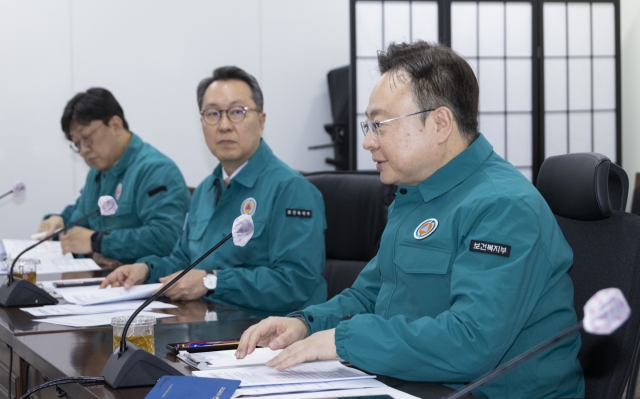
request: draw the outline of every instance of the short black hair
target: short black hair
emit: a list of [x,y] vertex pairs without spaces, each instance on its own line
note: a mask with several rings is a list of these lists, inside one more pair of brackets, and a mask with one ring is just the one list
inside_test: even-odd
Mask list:
[[81,92],[75,95],[66,105],[61,119],[61,127],[67,139],[71,141],[70,128],[71,121],[74,121],[81,125],[87,125],[94,120],[101,120],[106,126],[113,116],[118,116],[122,120],[124,129],[128,130],[129,128],[122,109],[120,105],[113,95],[109,90],[102,88],[90,88],[85,92]]
[[206,89],[214,82],[220,80],[224,81],[229,80],[239,80],[245,82],[250,88],[253,100],[256,105],[256,110],[262,113],[264,104],[263,95],[260,87],[255,77],[240,68],[233,66],[225,66],[214,69],[212,76],[201,80],[197,88],[197,100],[200,111],[201,109],[202,111],[203,99]]
[[[402,79],[404,74],[409,78],[416,104],[421,109],[430,109],[445,106],[451,110],[456,121],[461,134],[470,144],[478,137],[478,118],[479,88],[477,80],[473,71],[467,62],[450,48],[444,45],[417,40],[412,43],[391,43],[385,51],[378,51],[378,64],[381,74],[391,71],[397,78]],[[423,113],[423,120],[427,116]]]

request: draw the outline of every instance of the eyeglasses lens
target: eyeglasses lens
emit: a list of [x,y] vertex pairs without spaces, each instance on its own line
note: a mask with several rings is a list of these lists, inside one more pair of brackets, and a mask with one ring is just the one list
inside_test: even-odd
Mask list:
[[246,116],[247,112],[244,107],[233,107],[229,109],[224,111],[220,111],[212,108],[204,111],[202,115],[206,123],[213,125],[219,123],[222,116],[222,113],[226,113],[230,121],[236,123],[243,121]]

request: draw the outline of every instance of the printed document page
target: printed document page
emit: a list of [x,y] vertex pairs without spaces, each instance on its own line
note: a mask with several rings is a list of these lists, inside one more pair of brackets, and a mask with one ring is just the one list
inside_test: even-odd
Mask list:
[[419,398],[387,386],[383,387],[356,389],[347,389],[312,392],[304,392],[288,394],[275,394],[260,396],[260,399],[314,399],[327,398],[350,397],[356,397],[379,396],[387,395],[395,399],[417,399]]
[[220,378],[227,379],[233,379],[242,381],[239,387],[245,387],[265,385],[290,384],[317,382],[327,382],[354,379],[375,378],[375,376],[367,374],[359,370],[347,367],[343,365],[337,360],[319,361],[299,364],[283,371],[278,371],[272,368],[265,366],[252,366],[224,369],[195,371],[191,374],[200,377]]
[[40,264],[36,267],[37,274],[45,274],[58,273],[71,272],[88,271],[101,270],[101,269],[92,258],[76,259],[71,259],[64,258],[60,259],[43,259]]
[[[94,260],[89,258],[81,259],[76,259],[72,258],[70,259],[63,257],[64,258],[52,259],[40,259],[40,263],[36,267],[36,272],[39,277],[46,274],[52,274],[70,272],[90,271],[101,270]],[[6,275],[12,263],[5,261],[3,266],[0,270],[0,275]],[[30,259],[26,253],[21,259]]]
[[[60,241],[46,241],[26,253],[20,257],[35,259],[52,259],[61,258],[74,259],[70,252],[63,256]],[[36,243],[36,240],[23,240],[3,239],[2,242],[7,258],[14,258],[21,252],[28,247]]]
[[[70,316],[35,319],[34,321],[53,324],[75,327],[91,327],[111,324],[111,320],[113,317],[126,316],[133,314],[133,310],[128,311],[108,313],[87,315]],[[175,317],[175,315],[165,314],[150,312],[141,312],[139,316],[154,316],[156,319],[170,317]]]
[[197,368],[201,370],[207,370],[224,368],[263,365],[270,360],[279,354],[281,350],[274,351],[268,348],[256,348],[254,352],[243,359],[236,359],[235,354],[236,350],[228,350],[192,353],[181,351],[178,357]]
[[[72,304],[54,305],[37,307],[19,308],[22,310],[36,317],[62,316],[69,315],[95,314],[100,313],[109,313],[136,309],[145,301],[141,300],[129,301],[99,305],[85,306]],[[178,306],[158,301],[154,301],[145,308],[151,310],[156,309],[163,309],[176,308]]]
[[357,379],[355,380],[349,380],[329,382],[306,383],[300,384],[294,384],[274,385],[239,388],[234,394],[234,396],[245,396],[268,395],[287,393],[306,392],[349,389],[371,388],[382,387],[386,387],[386,385],[379,381],[374,379]]
[[163,285],[160,283],[155,284],[146,284],[134,286],[127,290],[123,287],[108,288],[104,289],[68,292],[60,292],[61,296],[69,303],[83,305],[93,305],[114,302],[120,302],[130,300],[149,298],[155,290],[159,289]]

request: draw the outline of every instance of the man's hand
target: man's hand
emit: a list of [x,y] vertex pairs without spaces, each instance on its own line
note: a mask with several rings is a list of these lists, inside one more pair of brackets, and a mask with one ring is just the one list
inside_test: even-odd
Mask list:
[[265,364],[269,367],[272,367],[280,371],[301,363],[309,361],[334,359],[338,358],[335,342],[335,329],[331,329],[317,332],[302,341],[295,342],[282,351],[278,356],[277,356]]
[[[189,301],[198,299],[207,294],[208,291],[203,283],[203,278],[206,276],[207,272],[203,270],[191,270],[174,285],[167,290],[163,295],[174,301]],[[180,271],[159,279],[161,283],[166,284],[175,278],[181,271]]]
[[124,265],[119,267],[107,276],[100,286],[100,288],[105,288],[110,285],[114,287],[124,286],[126,289],[130,289],[134,285],[142,284],[146,279],[149,273],[149,267],[144,263],[137,263],[129,265]]
[[275,317],[270,317],[252,326],[243,333],[235,356],[240,359],[253,352],[257,346],[268,347],[273,350],[281,349],[305,338],[309,335],[308,329],[305,322],[297,318]]
[[73,227],[65,233],[59,235],[63,254],[69,253],[82,254],[89,254],[92,252],[91,243],[91,237],[94,231],[83,227]]
[[64,228],[64,220],[61,216],[53,215],[48,218],[42,222],[38,229],[38,233],[44,232],[47,236],[51,234],[56,230]]

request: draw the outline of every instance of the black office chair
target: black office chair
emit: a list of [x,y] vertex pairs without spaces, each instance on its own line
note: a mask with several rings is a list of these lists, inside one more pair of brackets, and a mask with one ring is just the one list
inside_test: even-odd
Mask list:
[[638,215],[640,215],[640,173],[636,173],[635,187],[632,198],[631,209],[631,213]]
[[395,187],[381,183],[378,172],[348,171],[337,171],[335,172],[320,172],[307,174],[306,178],[319,189],[323,196],[326,210],[327,228],[325,233],[326,255],[326,263],[323,275],[328,284],[328,299],[350,287],[364,267],[377,253],[381,236],[387,221],[387,210],[395,196]]
[[349,90],[350,70],[350,66],[343,66],[332,70],[328,72],[327,77],[331,106],[331,110],[333,122],[329,124],[324,125],[325,130],[331,137],[332,144],[334,148],[334,158],[326,158],[325,162],[335,166],[336,170],[350,170],[349,136],[351,128],[351,119],[349,111]]
[[582,347],[579,354],[579,359],[584,371],[586,386],[586,399],[620,399],[627,385],[627,398],[634,398],[638,369],[638,353],[640,342],[640,222],[640,216],[624,212],[629,184],[626,173],[606,157],[595,153],[581,153],[549,157],[541,167],[536,185],[554,213],[564,235],[574,252],[574,263],[569,273],[573,280],[575,292],[574,305],[579,319],[583,319],[583,306],[594,293],[603,288],[618,287],[626,297],[632,310],[629,320],[611,336],[597,336],[582,332]]

